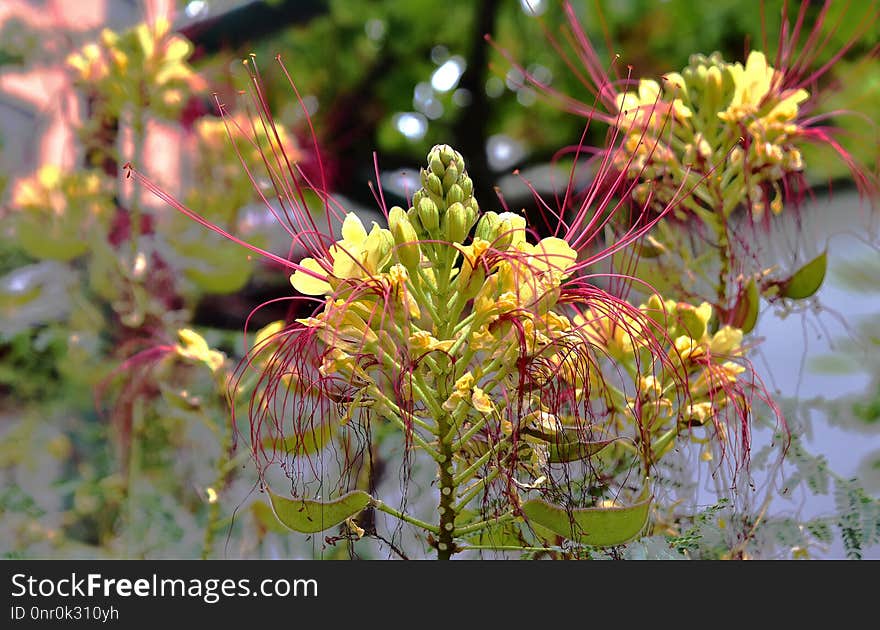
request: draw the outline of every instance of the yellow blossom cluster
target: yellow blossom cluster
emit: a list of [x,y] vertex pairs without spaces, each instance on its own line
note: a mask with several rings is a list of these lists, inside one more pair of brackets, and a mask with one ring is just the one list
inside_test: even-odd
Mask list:
[[642,79],[637,90],[618,94],[618,126],[626,135],[615,157],[616,166],[641,183],[633,190],[636,200],[644,204],[651,194],[657,203],[665,205],[677,197],[682,198],[682,207],[694,210],[696,206],[728,215],[740,204],[746,204],[754,216],[760,216],[768,204],[770,188],[774,192],[768,206],[777,214],[782,210],[781,179],[804,168],[801,153],[797,145],[802,132],[799,120],[801,104],[809,98],[807,90],[783,87],[781,73],[769,65],[763,52],[751,51],[745,64],[725,62],[717,52],[708,57],[695,55],[686,69],[664,75],[663,87],[655,80]]
[[76,74],[81,83],[97,90],[108,98],[110,110],[118,115],[126,103],[146,100],[153,110],[168,116],[182,108],[186,94],[204,88],[204,83],[187,62],[193,50],[192,43],[171,31],[171,24],[167,18],[158,18],[152,24],[142,23],[131,30],[120,34],[108,29],[102,30],[98,42],[90,43],[68,57],[67,64]]

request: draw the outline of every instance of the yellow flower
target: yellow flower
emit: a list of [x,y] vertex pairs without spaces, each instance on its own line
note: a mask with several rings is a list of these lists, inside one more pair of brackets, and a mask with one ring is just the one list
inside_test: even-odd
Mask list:
[[700,402],[698,403],[688,405],[684,415],[685,422],[703,424],[715,415],[715,410],[712,403],[708,402]]
[[205,339],[193,330],[184,328],[178,331],[179,340],[183,343],[175,346],[176,351],[181,356],[196,361],[205,363],[213,373],[223,366],[226,358],[224,354],[218,351],[210,349]]
[[730,354],[739,349],[743,338],[743,331],[729,326],[724,326],[713,335],[709,345],[709,349],[712,354]]
[[[367,278],[377,274],[391,259],[394,240],[389,230],[380,228],[375,222],[368,235],[360,219],[353,213],[348,213],[344,219],[341,231],[342,238],[329,248],[329,254],[332,261],[332,277],[341,280]],[[300,262],[300,266],[324,278],[317,278],[305,271],[296,270],[290,279],[292,285],[300,292],[307,295],[325,295],[330,293],[331,287],[328,274],[319,262],[309,256]],[[400,279],[399,269],[395,277]]]
[[476,410],[482,413],[491,413],[494,409],[494,404],[492,401],[480,387],[474,387],[471,399],[472,404]]
[[419,330],[409,336],[408,341],[411,347],[418,352],[425,352],[439,350],[447,353],[454,344],[454,340],[449,340],[439,341],[432,335],[426,331]]

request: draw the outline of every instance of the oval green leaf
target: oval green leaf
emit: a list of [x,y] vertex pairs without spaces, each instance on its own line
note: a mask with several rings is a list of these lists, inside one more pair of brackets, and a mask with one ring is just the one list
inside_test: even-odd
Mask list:
[[818,291],[824,280],[827,269],[827,252],[824,252],[804,265],[787,280],[780,285],[780,295],[792,299],[804,299],[812,296]]
[[339,524],[363,510],[372,500],[371,496],[365,492],[356,489],[335,500],[324,502],[302,499],[290,499],[268,492],[272,509],[277,519],[291,530],[302,533],[317,533]]
[[540,499],[531,499],[522,504],[522,512],[531,521],[565,538],[593,546],[611,546],[623,544],[636,537],[646,524],[651,500],[650,498],[630,506],[602,508],[579,508],[567,509]]

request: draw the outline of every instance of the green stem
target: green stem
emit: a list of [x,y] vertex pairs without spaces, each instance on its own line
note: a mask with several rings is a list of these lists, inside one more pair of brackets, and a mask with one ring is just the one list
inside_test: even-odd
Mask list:
[[137,503],[137,485],[141,470],[141,456],[140,439],[143,428],[143,400],[139,397],[133,402],[132,411],[132,418],[131,439],[129,447],[129,456],[127,476],[126,509],[127,528],[126,537],[126,557],[134,559],[135,535],[135,524],[137,520],[135,512]]
[[[457,484],[454,477],[453,452],[449,441],[441,439],[439,443],[441,454],[439,462],[440,496],[438,510],[440,517],[437,547],[438,551],[438,559],[447,561],[456,550],[454,545],[455,513],[454,501],[457,493]],[[450,417],[445,413],[438,418],[438,436],[445,436],[449,433]]]
[[507,444],[505,439],[500,440],[494,445],[489,450],[466,469],[457,475],[454,480],[455,485],[459,485],[464,482],[470,479],[477,470],[486,463],[499,451],[501,447]]
[[217,463],[216,476],[212,487],[215,493],[209,508],[208,521],[206,525],[201,559],[205,560],[210,557],[216,532],[219,530],[220,510],[219,494],[226,484],[227,476],[231,470],[230,465],[233,460],[229,455],[232,449],[232,430],[231,421],[224,421],[222,438]]
[[414,525],[439,536],[439,531],[438,527],[399,511],[386,504],[380,500],[374,498],[370,503],[371,506],[378,510],[386,513],[400,520]]
[[490,518],[467,526],[455,529],[454,534],[456,536],[462,536],[479,531],[494,525],[502,524],[514,520],[516,517],[511,511],[495,518]]
[[[133,104],[132,119],[133,143],[133,163],[142,169],[145,129],[143,96],[139,95]],[[141,189],[137,179],[133,179],[132,194],[129,206],[130,232],[130,242],[133,265],[138,253],[138,242],[140,237],[142,216],[140,205],[140,199]]]
[[[387,412],[381,415],[393,422],[406,434],[408,431],[414,442],[431,456],[436,461],[440,462],[441,455],[436,449],[429,444],[417,433],[413,430],[409,430],[402,418],[392,411],[390,406]],[[381,399],[384,404],[394,404],[380,393],[374,385],[371,390],[371,395],[376,397],[376,399]]]
[[484,488],[498,476],[500,468],[493,468],[488,474],[477,481],[464,491],[463,495],[460,497],[455,509],[457,512],[466,507],[469,502]]

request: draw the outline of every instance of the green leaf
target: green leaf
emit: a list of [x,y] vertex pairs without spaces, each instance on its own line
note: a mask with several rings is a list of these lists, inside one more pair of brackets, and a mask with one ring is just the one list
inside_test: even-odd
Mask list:
[[293,531],[304,533],[314,533],[322,531],[339,524],[364,509],[372,499],[370,495],[360,490],[355,490],[344,495],[336,500],[324,502],[302,499],[290,499],[280,496],[268,491],[273,512],[280,522]]
[[780,295],[792,299],[804,299],[812,296],[818,291],[824,280],[827,269],[827,252],[823,252],[798,270],[787,280],[780,284]]
[[567,509],[540,499],[531,499],[522,504],[522,512],[530,520],[563,537],[585,544],[595,546],[612,546],[622,544],[636,537],[646,524],[651,500],[650,498],[633,505],[624,507],[594,508],[577,508]]

